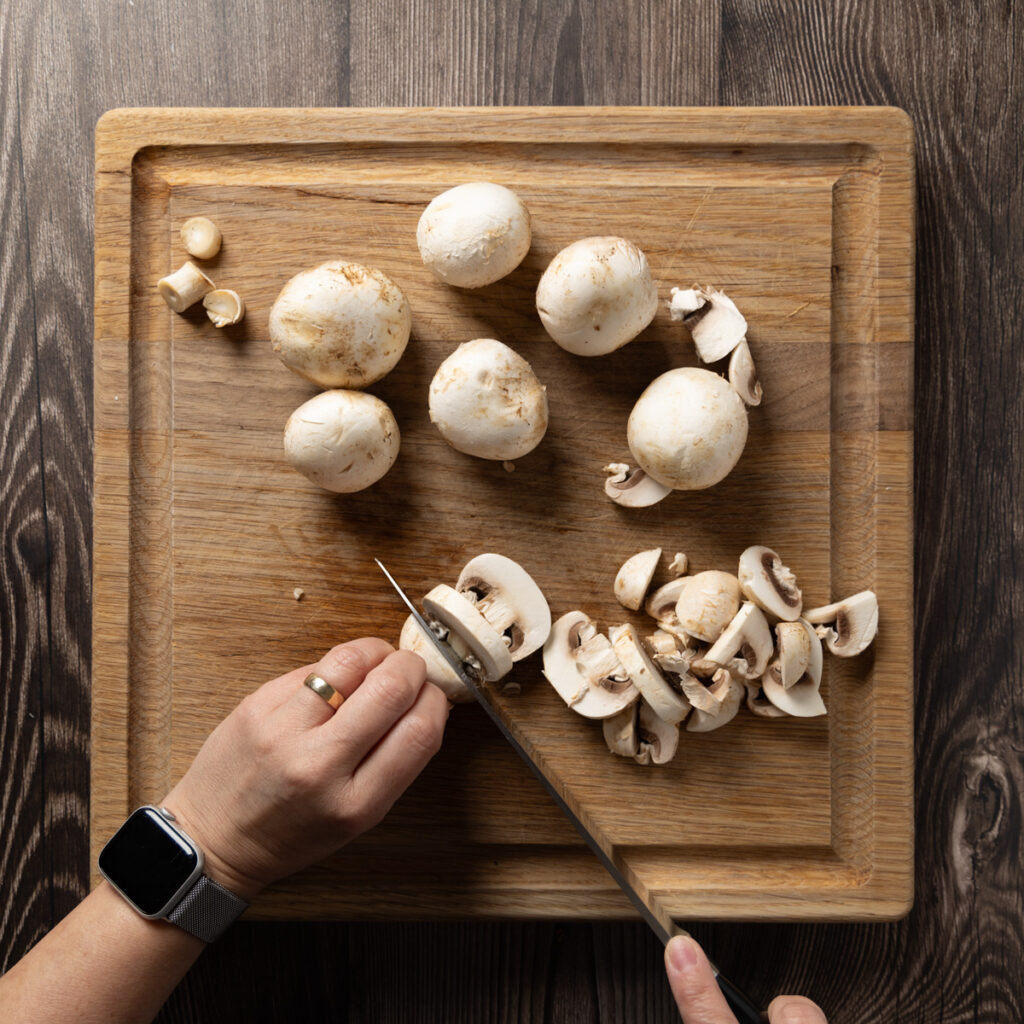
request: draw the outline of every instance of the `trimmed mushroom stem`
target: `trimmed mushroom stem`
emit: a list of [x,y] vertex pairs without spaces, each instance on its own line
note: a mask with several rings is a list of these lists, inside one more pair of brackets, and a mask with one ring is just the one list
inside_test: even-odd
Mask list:
[[182,313],[204,297],[215,288],[214,284],[192,261],[187,261],[184,265],[173,273],[161,279],[157,285],[160,295],[171,309],[177,313]]
[[236,292],[228,289],[215,289],[203,297],[203,304],[209,318],[216,328],[221,328],[237,324],[241,321],[245,313],[245,303]]
[[219,252],[222,242],[222,236],[218,227],[208,218],[199,216],[190,218],[184,222],[180,230],[181,241],[186,251],[193,257],[205,260],[210,259]]

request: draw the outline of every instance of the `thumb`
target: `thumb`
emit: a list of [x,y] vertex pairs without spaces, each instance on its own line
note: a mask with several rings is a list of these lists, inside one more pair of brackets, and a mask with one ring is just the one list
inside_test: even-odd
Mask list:
[[826,1017],[822,1010],[812,1001],[801,996],[787,995],[780,995],[773,1000],[768,1009],[769,1024],[828,1024]]
[[689,936],[676,936],[665,947],[665,960],[669,983],[684,1024],[738,1024],[719,988],[709,962],[698,943]]

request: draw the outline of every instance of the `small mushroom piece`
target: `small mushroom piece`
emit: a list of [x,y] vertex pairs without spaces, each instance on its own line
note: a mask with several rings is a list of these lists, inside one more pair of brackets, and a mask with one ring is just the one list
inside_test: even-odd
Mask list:
[[423,599],[423,606],[428,618],[436,620],[452,635],[461,639],[480,665],[483,678],[492,683],[507,674],[512,668],[512,658],[504,639],[486,620],[471,601],[447,585],[437,585]]
[[634,469],[623,463],[612,463],[604,467],[604,472],[608,475],[604,485],[605,493],[617,504],[624,507],[648,507],[657,503],[671,493],[671,489],[659,483],[638,468]]
[[783,564],[778,554],[771,549],[763,546],[751,546],[740,555],[738,575],[743,594],[767,613],[785,621],[793,621],[800,617],[802,606],[802,595],[792,571]]
[[634,757],[637,763],[643,765],[658,765],[668,763],[676,754],[679,737],[679,725],[665,722],[645,700],[641,699],[637,713],[637,727],[638,749]]
[[616,655],[632,681],[648,703],[663,720],[672,724],[677,724],[685,719],[690,710],[690,704],[673,689],[646,652],[633,626],[626,624],[609,629],[609,633]]
[[660,623],[667,623],[678,626],[678,621],[675,615],[675,607],[681,593],[687,583],[687,577],[678,577],[658,588],[649,596],[645,604],[645,610],[648,615]]
[[203,305],[209,318],[216,328],[221,328],[237,324],[241,321],[245,313],[245,303],[235,291],[228,289],[215,289],[204,296]]
[[204,297],[215,288],[214,282],[209,278],[191,261],[186,261],[181,268],[160,280],[157,286],[159,293],[171,310],[177,313],[182,313]]
[[634,701],[631,705],[620,712],[604,720],[602,724],[604,739],[611,753],[621,756],[632,758],[637,755],[639,747],[639,740],[637,726],[637,714],[640,701]]
[[709,570],[684,578],[685,584],[676,603],[675,614],[682,629],[691,636],[710,644],[715,642],[739,610],[740,598],[740,584],[736,577],[729,573],[717,570]]
[[541,648],[550,633],[551,617],[549,606],[541,590],[529,573],[513,560],[499,554],[487,553],[476,556],[465,565],[457,581],[456,590],[471,601],[489,624],[504,637],[513,661],[518,661]]
[[213,258],[220,250],[222,243],[222,237],[220,229],[210,219],[200,216],[188,218],[182,225],[180,231],[180,237],[184,248],[192,256],[199,259],[207,260]]
[[707,732],[721,727],[729,722],[736,716],[745,694],[745,686],[741,681],[735,678],[729,670],[722,668],[715,673],[712,684],[708,689],[718,706],[715,713],[709,713],[697,708],[685,727],[692,732]]
[[548,427],[548,405],[545,388],[539,381],[528,362],[502,342],[492,339],[476,339],[462,344],[441,363],[429,385],[429,417],[449,445],[465,454],[494,461],[506,461],[525,456],[540,443]]
[[690,289],[683,289],[676,287],[671,288],[669,308],[671,318],[674,322],[684,320],[686,316],[695,312],[703,306],[706,301],[698,292],[697,286]]
[[634,243],[618,236],[587,237],[571,244],[557,254],[542,275],[536,292],[536,304],[541,321],[548,333],[560,347],[576,355],[599,356],[612,352],[635,338],[654,318],[658,305],[657,289],[646,256]]
[[606,719],[618,714],[637,700],[640,694],[616,655],[608,638],[598,631],[595,623],[582,611],[574,610],[560,617],[553,625],[543,648],[543,674],[570,708],[587,718]]
[[668,567],[670,572],[676,577],[681,577],[687,574],[688,568],[688,559],[685,553],[677,552],[674,556]]
[[683,317],[683,321],[690,330],[700,359],[705,363],[715,362],[730,354],[733,350],[746,336],[747,322],[734,303],[725,293],[710,287],[695,289],[696,297],[703,300],[702,304]]
[[[410,615],[405,619],[398,644],[399,649],[413,652],[423,659],[427,668],[427,680],[441,689],[451,701],[458,703],[472,701],[474,696],[428,638],[414,618]],[[465,657],[468,651],[454,634],[449,634],[448,642],[460,657]]]
[[660,671],[673,688],[680,690],[692,706],[713,715],[718,713],[720,707],[706,685],[691,672],[691,665],[708,649],[684,633],[678,636],[664,629],[660,629],[643,640],[645,648]]
[[527,208],[515,192],[498,184],[487,182],[471,182],[454,187],[435,197],[422,213],[417,226],[417,243],[423,263],[441,281],[460,288],[476,288],[496,282],[516,268],[527,254],[531,243],[531,221]]
[[769,667],[774,679],[779,682],[784,689],[788,689],[803,676],[809,665],[811,654],[811,639],[803,622],[799,621],[780,621],[775,627],[778,654]]
[[756,716],[766,718],[778,718],[787,717],[786,712],[778,708],[765,697],[762,686],[757,682],[745,684],[747,696],[746,703],[749,710]]
[[728,666],[734,673],[745,679],[757,679],[764,673],[773,652],[773,644],[769,626],[762,610],[750,601],[744,603],[705,656],[707,660],[724,668]]
[[878,603],[875,593],[867,589],[842,601],[805,612],[804,617],[809,623],[818,624],[817,635],[824,641],[830,652],[842,657],[852,657],[864,651],[876,636],[878,623]]
[[788,688],[783,687],[781,681],[781,672],[767,671],[760,680],[764,695],[775,706],[789,715],[797,717],[814,717],[826,714],[827,711],[819,691],[823,665],[821,643],[810,624],[800,620],[810,638],[811,650],[807,668],[803,676]]
[[748,406],[759,406],[763,397],[763,390],[757,376],[756,371],[748,343],[744,338],[733,351],[729,361],[728,376],[730,384]]
[[614,582],[614,590],[616,598],[627,609],[638,610],[643,602],[662,553],[661,547],[640,552],[632,556],[620,567]]

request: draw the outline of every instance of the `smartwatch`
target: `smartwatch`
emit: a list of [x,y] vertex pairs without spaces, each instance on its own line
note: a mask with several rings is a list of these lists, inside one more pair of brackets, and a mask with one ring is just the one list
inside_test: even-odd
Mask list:
[[175,824],[174,815],[165,808],[146,805],[134,811],[100,852],[98,863],[101,874],[138,913],[148,919],[165,919],[205,942],[213,942],[248,908],[248,903],[203,873],[204,861],[202,849]]

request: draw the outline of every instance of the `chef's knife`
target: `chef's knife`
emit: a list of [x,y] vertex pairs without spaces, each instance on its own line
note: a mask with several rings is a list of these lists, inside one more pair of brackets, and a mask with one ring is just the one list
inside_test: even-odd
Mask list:
[[[519,731],[514,721],[494,699],[491,693],[460,658],[446,641],[442,640],[378,558],[374,560],[395,590],[423,632],[438,652],[480,704],[508,742],[530,768],[563,813],[573,825],[664,946],[673,936],[690,934],[677,925],[643,883],[625,863],[620,867],[616,862],[611,844],[605,845],[577,813],[571,808],[539,762],[527,750],[517,736]],[[719,972],[712,963],[717,982],[730,1008],[741,1024],[760,1024],[766,1019],[748,998]]]

